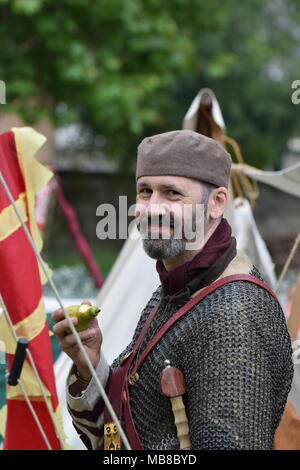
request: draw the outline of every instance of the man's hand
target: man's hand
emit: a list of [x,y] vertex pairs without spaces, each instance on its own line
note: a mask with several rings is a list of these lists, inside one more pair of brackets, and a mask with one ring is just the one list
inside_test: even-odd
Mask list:
[[[68,321],[65,317],[62,309],[58,309],[52,313],[52,320],[56,323],[53,328],[53,331],[57,338],[60,342],[59,347],[63,351],[71,358],[76,366],[79,373],[84,380],[91,380],[91,374],[84,357],[80,350],[74,335],[70,331]],[[84,346],[88,356],[95,369],[100,359],[100,353],[102,341],[102,335],[96,318],[92,318],[87,329],[78,333],[81,340]],[[78,319],[72,316],[71,320],[75,327],[76,323],[77,325]],[[87,304],[91,305],[89,301],[83,301],[82,304]]]

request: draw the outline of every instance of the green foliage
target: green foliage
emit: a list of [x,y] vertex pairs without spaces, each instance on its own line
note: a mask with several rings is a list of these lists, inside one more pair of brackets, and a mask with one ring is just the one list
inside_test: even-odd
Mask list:
[[[208,86],[215,89],[223,110],[230,133],[245,145],[257,137],[267,143],[277,139],[285,121],[291,133],[291,122],[296,110],[290,102],[290,82],[300,77],[296,75],[296,45],[299,40],[293,28],[300,16],[297,0],[285,0],[274,2],[267,0],[254,0],[250,2],[190,0],[104,0],[92,2],[85,0],[0,0],[0,39],[1,43],[0,78],[7,83],[7,104],[5,110],[16,109],[31,123],[46,113],[59,126],[79,116],[96,132],[107,136],[109,154],[117,155],[124,167],[134,156],[137,143],[145,134],[180,127],[183,115],[190,101],[201,86]],[[283,69],[283,77],[276,82],[267,73],[271,66]],[[276,149],[282,148],[287,132],[283,132],[281,141],[275,144]]]
[[285,150],[287,140],[291,135],[300,135],[300,107],[292,104],[291,99],[292,92],[291,85],[294,80],[300,77],[299,60],[299,49],[300,41],[299,26],[300,12],[299,3],[287,0],[274,2],[263,0],[253,0],[249,2],[234,2],[229,0],[226,4],[230,13],[226,18],[226,22],[217,34],[203,32],[197,42],[199,60],[197,73],[193,78],[187,77],[181,82],[175,91],[182,105],[177,114],[174,109],[174,119],[179,119],[185,110],[183,99],[188,88],[191,90],[190,99],[202,86],[209,86],[214,90],[221,105],[228,133],[240,143],[246,161],[255,166],[263,168],[268,164],[279,165],[279,158]]

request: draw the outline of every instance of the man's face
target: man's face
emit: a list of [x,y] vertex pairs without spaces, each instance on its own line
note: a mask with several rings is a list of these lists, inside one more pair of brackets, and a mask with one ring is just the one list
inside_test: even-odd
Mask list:
[[[142,236],[145,250],[148,255],[155,259],[162,259],[173,258],[179,256],[191,246],[195,249],[199,249],[199,242],[203,241],[204,231],[204,213],[202,201],[203,191],[199,181],[184,177],[176,176],[144,176],[139,178],[137,182],[136,215],[137,224]],[[196,240],[197,244],[191,243]]]

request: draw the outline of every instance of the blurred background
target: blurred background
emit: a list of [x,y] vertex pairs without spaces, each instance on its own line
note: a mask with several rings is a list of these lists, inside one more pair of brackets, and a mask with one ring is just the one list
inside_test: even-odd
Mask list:
[[[0,0],[0,79],[6,83],[6,104],[0,106],[0,132],[21,125],[31,125],[49,139],[39,154],[40,160],[55,169],[60,178],[65,197],[75,210],[82,230],[104,275],[108,273],[124,240],[98,240],[96,236],[96,207],[104,202],[117,204],[119,194],[127,194],[131,204],[135,197],[134,171],[137,145],[144,136],[179,128],[189,105],[200,88],[209,87],[213,89],[220,104],[229,135],[238,141],[247,164],[266,169],[279,169],[300,160],[300,105],[292,104],[292,82],[300,78],[300,3],[296,0],[252,0],[245,2],[210,0],[173,0],[162,2],[158,0],[104,0],[93,2],[82,0]],[[297,199],[265,186],[254,216],[279,269],[285,259],[282,242],[286,245],[287,253],[298,228]],[[44,234],[45,241],[44,256],[54,268],[63,265],[83,265],[70,236],[64,214],[53,199],[49,206]],[[290,213],[289,223],[281,224],[265,216],[275,212],[277,217],[278,211]]]

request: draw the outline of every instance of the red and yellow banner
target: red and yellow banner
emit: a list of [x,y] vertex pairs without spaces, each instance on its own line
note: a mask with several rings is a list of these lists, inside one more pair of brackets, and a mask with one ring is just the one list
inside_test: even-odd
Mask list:
[[[26,356],[21,376],[22,382],[53,450],[61,448],[57,433],[63,434],[58,404],[53,365],[53,359],[46,316],[42,294],[42,283],[44,279],[34,253],[4,189],[0,186],[0,292],[8,311],[17,336],[29,339],[29,348],[42,383],[51,411],[52,419],[42,395],[41,390],[31,365]],[[34,217],[34,204],[35,194],[52,178],[52,173],[35,159],[34,155],[46,139],[31,128],[14,128],[13,130],[0,135],[0,170],[11,192],[26,225],[39,251],[43,245]],[[7,398],[6,425],[4,439],[4,449],[48,449],[19,387],[7,386]],[[0,318],[0,340],[4,343],[7,356],[8,370],[10,369],[16,346],[16,342],[3,313]]]

